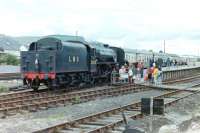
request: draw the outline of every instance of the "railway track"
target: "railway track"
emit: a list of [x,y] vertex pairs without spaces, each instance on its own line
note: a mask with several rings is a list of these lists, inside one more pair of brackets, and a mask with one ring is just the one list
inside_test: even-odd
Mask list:
[[[21,79],[21,73],[0,73],[0,80],[8,80],[17,79]],[[200,77],[200,75],[198,74],[194,75],[196,76],[190,75],[183,77],[182,81],[187,80],[193,79],[199,77]],[[163,82],[164,84],[168,84],[178,82],[182,82],[178,79],[174,79],[172,80],[168,80]]]
[[[126,94],[130,92],[135,92],[147,90],[148,86],[134,86],[126,85],[124,86],[112,87],[100,89],[88,89],[83,91],[77,90],[70,92],[69,91],[74,89],[75,88],[67,89],[62,89],[58,91],[47,91],[47,89],[43,89],[38,91],[40,92],[35,92],[31,90],[26,90],[18,92],[11,93],[3,95],[0,95],[0,113],[4,113],[3,117],[4,117],[11,114],[15,114],[20,111],[23,110],[32,111],[36,111],[40,109],[46,109],[54,106],[61,105],[65,106],[66,104],[73,103],[71,104],[78,102],[78,103],[83,102],[90,101],[88,100],[93,100],[98,97],[103,97],[116,96],[122,94]],[[193,77],[176,80],[176,82],[181,82],[181,81],[185,82],[185,81],[197,78],[200,78],[200,75],[198,75]],[[155,87],[151,86],[153,87],[151,88],[157,88]],[[8,113],[11,112],[13,113]]]
[[[116,129],[118,129],[115,127],[117,127],[124,123],[124,119],[123,119],[121,114],[122,110],[127,118],[137,119],[142,117],[142,114],[140,113],[141,107],[141,102],[139,101],[134,101],[136,102],[130,104],[121,106],[122,107],[114,108],[105,111],[90,115],[71,121],[60,124],[44,129],[33,132],[36,133],[53,133],[58,132],[63,133],[67,132],[68,133],[74,132],[74,133],[78,132],[89,133],[96,133],[111,132]],[[156,96],[153,98],[164,98],[166,107],[182,99],[192,95],[199,92],[200,91],[198,91],[194,93],[186,91],[178,90],[174,90],[176,91],[170,91],[164,94],[158,95],[160,96]]]
[[[162,84],[167,84],[165,85],[176,83],[177,85],[177,83],[181,84],[182,83],[186,83],[194,80],[195,79],[200,80],[200,74],[196,74],[195,76],[191,76],[179,79],[173,80],[171,80],[163,81]],[[27,89],[27,87],[25,86],[14,86],[16,87],[11,87],[10,90],[14,92],[20,91],[18,92],[21,93],[21,92],[24,93],[24,91],[31,91],[29,92],[34,93],[31,89]],[[8,98],[9,97],[12,95],[8,94]],[[69,89],[72,90],[74,89]],[[1,94],[0,96],[1,98]],[[39,91],[40,93],[40,90]]]
[[10,94],[10,96],[4,96],[3,99],[0,95],[0,112],[4,114],[4,116],[10,115],[9,114],[9,112],[16,113],[22,110],[35,111],[42,109],[47,109],[51,107],[61,106],[65,106],[65,105],[70,103],[71,104],[84,102],[96,99],[97,98],[114,96],[123,95],[129,93],[135,93],[141,91],[150,90],[150,88],[149,87],[141,86],[129,85],[125,85],[123,86],[111,87],[107,88],[103,88],[91,90],[78,91],[72,92],[66,92],[63,90],[56,93],[50,92],[42,92],[38,93],[34,92],[15,93],[18,95]]
[[8,80],[17,79],[21,79],[21,73],[0,73],[0,80]]
[[[142,86],[135,86],[125,85],[121,86],[106,88],[81,90],[76,90],[70,93],[69,90],[60,90],[55,92],[53,91],[47,91],[47,89],[41,90],[38,92],[36,92],[29,90],[11,93],[4,95],[0,95],[0,114],[3,114],[3,118],[10,114],[12,115],[22,111],[35,111],[43,109],[46,109],[59,106],[64,106],[68,104],[73,104],[90,101],[90,100],[94,100],[98,98],[102,98],[114,96],[122,95],[130,93],[134,93],[154,89],[154,87]],[[50,127],[50,128],[38,131],[39,132],[52,132],[56,131],[61,132],[77,131],[82,130],[88,132],[96,132],[107,131],[107,130],[123,123],[123,119],[121,117],[121,111],[123,110],[128,118],[136,118],[141,117],[140,110],[140,101],[136,101],[138,102],[132,104],[123,106],[115,109],[115,113],[109,112],[109,110],[105,111],[105,116],[102,111],[100,116],[96,115],[95,117],[91,115],[92,119],[88,120],[84,118],[86,117],[81,118],[84,122],[75,121],[75,123],[65,123],[64,130],[63,129],[63,125],[54,127]],[[193,94],[193,91],[179,90],[169,90],[170,94],[174,95],[182,92],[190,94]],[[197,78],[199,78],[200,76],[196,76],[185,79],[180,79],[177,81],[183,82]],[[112,122],[104,123],[100,123],[101,120],[105,122],[108,120],[106,116],[111,116]],[[105,121],[101,119],[98,120],[95,118],[101,118],[105,117]],[[166,104],[174,103],[172,101]],[[177,98],[177,99],[181,99],[181,96]],[[88,125],[91,125],[88,130]],[[174,97],[170,99],[175,100]],[[94,129],[90,127],[97,127]],[[165,97],[164,95],[160,97]],[[157,98],[159,97],[154,97]]]

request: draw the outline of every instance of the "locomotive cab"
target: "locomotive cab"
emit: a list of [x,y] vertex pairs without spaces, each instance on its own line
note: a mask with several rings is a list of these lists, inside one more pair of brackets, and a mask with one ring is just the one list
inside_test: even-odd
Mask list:
[[62,44],[60,40],[53,38],[45,38],[40,40],[36,43],[32,43],[30,46],[29,50],[32,51],[30,50],[39,51],[57,51],[62,49]]
[[48,79],[49,81],[54,79],[56,75],[55,71],[56,67],[55,65],[56,63],[56,56],[59,51],[61,51],[62,47],[62,45],[60,41],[56,39],[52,38],[44,38],[46,39],[42,39],[36,42],[31,43],[28,51],[22,51],[21,54],[21,71],[23,74],[24,80],[24,84],[28,85],[29,87],[34,89],[35,90],[36,90],[39,88],[41,82],[42,83],[48,84],[47,81]]

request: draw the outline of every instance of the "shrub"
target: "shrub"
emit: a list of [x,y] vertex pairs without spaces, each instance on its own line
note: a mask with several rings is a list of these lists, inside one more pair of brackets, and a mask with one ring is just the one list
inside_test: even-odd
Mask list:
[[8,88],[9,87],[1,86],[0,87],[0,92],[5,92],[9,91]]
[[17,59],[17,57],[13,55],[9,54],[3,54],[1,55],[0,56],[0,64],[14,65],[19,65],[20,63],[19,59]]

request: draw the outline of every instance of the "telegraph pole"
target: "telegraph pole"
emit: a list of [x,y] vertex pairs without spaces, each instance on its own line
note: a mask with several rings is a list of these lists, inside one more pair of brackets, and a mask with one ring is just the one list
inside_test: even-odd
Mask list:
[[77,29],[75,33],[76,39],[77,41],[78,39],[78,31]]
[[165,54],[165,39],[164,42],[164,51],[163,51]]

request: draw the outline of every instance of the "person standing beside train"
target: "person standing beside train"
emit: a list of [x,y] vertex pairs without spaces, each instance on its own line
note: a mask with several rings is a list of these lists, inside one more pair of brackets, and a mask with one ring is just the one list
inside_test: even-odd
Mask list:
[[129,84],[132,84],[133,82],[133,75],[132,66],[129,66],[128,71]]
[[141,77],[141,62],[137,63],[137,80],[140,81]]
[[123,65],[119,71],[120,81],[124,83],[127,82],[128,78],[127,73],[125,66],[124,67]]
[[132,66],[133,78],[133,83],[135,79],[136,79],[137,71],[137,63],[133,63]]
[[153,72],[154,84],[157,85],[158,81],[158,71],[159,71],[157,66],[155,66]]
[[170,65],[170,60],[171,59],[167,58],[166,65],[168,68]]
[[158,83],[159,85],[162,84],[162,69],[158,68]]
[[142,60],[140,63],[140,75],[141,77],[139,78],[143,79],[144,73],[144,62]]
[[154,83],[154,73],[153,75],[154,71],[155,67],[156,67],[156,63],[154,62],[152,65],[151,69],[150,67],[151,78],[150,82],[153,83]]
[[147,73],[147,79],[150,83],[152,80],[152,72],[151,68],[148,68]]
[[159,68],[161,71],[163,64],[163,59],[162,58],[158,58],[157,62],[158,66],[158,70]]
[[111,84],[116,84],[118,81],[118,77],[119,75],[115,67],[114,67],[111,74]]

